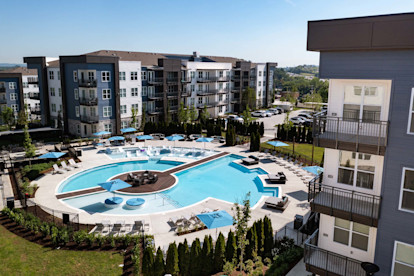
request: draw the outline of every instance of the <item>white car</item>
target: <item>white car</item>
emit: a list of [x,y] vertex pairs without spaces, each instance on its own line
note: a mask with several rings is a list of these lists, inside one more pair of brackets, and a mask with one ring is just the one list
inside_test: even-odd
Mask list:
[[252,116],[257,117],[266,117],[267,115],[265,111],[262,111],[258,110],[260,111],[255,111],[251,113]]
[[269,108],[269,110],[268,111],[273,113],[275,115],[280,114],[280,113],[279,109],[275,108]]

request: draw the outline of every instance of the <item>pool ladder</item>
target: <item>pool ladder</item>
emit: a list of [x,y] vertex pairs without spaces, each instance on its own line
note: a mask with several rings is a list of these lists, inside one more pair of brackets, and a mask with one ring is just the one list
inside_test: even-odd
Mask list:
[[178,202],[172,199],[171,198],[171,197],[165,194],[161,193],[159,195],[165,200],[169,202],[172,205],[177,208],[183,207],[178,203]]

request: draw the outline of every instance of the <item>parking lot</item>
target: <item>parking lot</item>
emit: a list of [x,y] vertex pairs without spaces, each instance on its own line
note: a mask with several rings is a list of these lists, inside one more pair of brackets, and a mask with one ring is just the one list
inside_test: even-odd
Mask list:
[[[269,138],[274,138],[275,136],[275,132],[276,130],[274,126],[278,124],[282,124],[284,121],[287,114],[283,112],[283,114],[274,115],[270,117],[259,118],[255,121],[258,122],[264,122],[265,131],[264,136],[264,137]],[[297,111],[293,111],[290,113],[290,117],[294,117],[298,115],[302,110],[295,110]]]

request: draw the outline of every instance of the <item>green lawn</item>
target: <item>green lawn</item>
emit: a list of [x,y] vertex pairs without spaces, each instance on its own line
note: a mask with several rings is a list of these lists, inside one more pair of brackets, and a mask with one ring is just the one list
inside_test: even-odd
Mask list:
[[[312,153],[312,144],[301,144],[295,143],[295,153],[298,154],[304,155],[308,158],[306,159],[311,159]],[[318,147],[314,147],[314,162],[320,163],[322,160],[323,155],[324,151],[324,148]],[[290,142],[284,142],[290,145],[287,147],[279,147],[277,150],[288,153],[292,153],[293,147],[292,143]],[[275,148],[274,147],[266,143],[262,143],[261,146],[263,148],[267,148],[272,150]]]
[[0,275],[122,275],[122,269],[118,264],[123,264],[123,256],[116,252],[89,252],[62,250],[54,250],[50,248],[45,248],[37,244],[28,241],[10,232],[2,226],[0,226],[0,257],[2,264],[0,267]]

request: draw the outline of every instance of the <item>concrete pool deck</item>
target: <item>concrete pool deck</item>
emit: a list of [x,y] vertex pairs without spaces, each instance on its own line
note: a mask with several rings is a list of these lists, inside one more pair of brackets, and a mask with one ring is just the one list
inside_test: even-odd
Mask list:
[[[98,150],[88,146],[83,148],[80,166],[80,168],[69,171],[63,174],[48,174],[35,181],[39,188],[36,193],[34,201],[43,206],[53,209],[66,212],[79,214],[79,222],[85,224],[93,224],[101,222],[103,220],[109,220],[113,223],[124,220],[126,224],[131,224],[138,220],[143,220],[150,225],[149,233],[154,235],[156,246],[163,247],[174,241],[180,242],[186,239],[190,242],[197,237],[202,238],[206,235],[211,234],[214,239],[216,234],[216,229],[207,229],[178,237],[167,222],[170,218],[199,213],[206,208],[226,210],[229,214],[233,214],[232,210],[233,204],[228,202],[212,198],[208,198],[193,205],[174,210],[167,211],[162,213],[139,215],[111,215],[100,213],[90,214],[82,210],[73,208],[59,200],[56,197],[57,188],[61,182],[70,176],[84,170],[107,164],[125,161],[137,160],[140,158],[133,158],[111,159],[104,153],[97,153],[102,149]],[[291,171],[286,169],[267,159],[263,159],[258,165],[248,166],[249,169],[256,168],[260,168],[270,173],[274,173],[283,170],[288,180],[284,185],[272,185],[272,187],[280,186],[284,196],[288,196],[290,203],[287,209],[283,212],[274,209],[270,209],[265,206],[264,202],[267,197],[263,196],[259,202],[252,209],[251,217],[251,222],[264,217],[266,214],[272,221],[273,230],[277,230],[287,225],[293,228],[293,220],[296,214],[303,215],[307,215],[310,211],[307,199],[308,188],[301,179]],[[223,144],[211,143],[206,143],[206,148],[243,156],[247,156],[252,154],[246,146],[224,147]],[[203,143],[181,141],[176,143],[176,147],[200,148],[204,148]],[[145,145],[157,146],[174,145],[174,142],[163,140],[145,141]],[[184,161],[188,164],[197,160],[182,158],[172,158],[176,161]],[[219,232],[227,233],[233,226],[218,228]],[[136,147],[136,144],[129,147]]]

